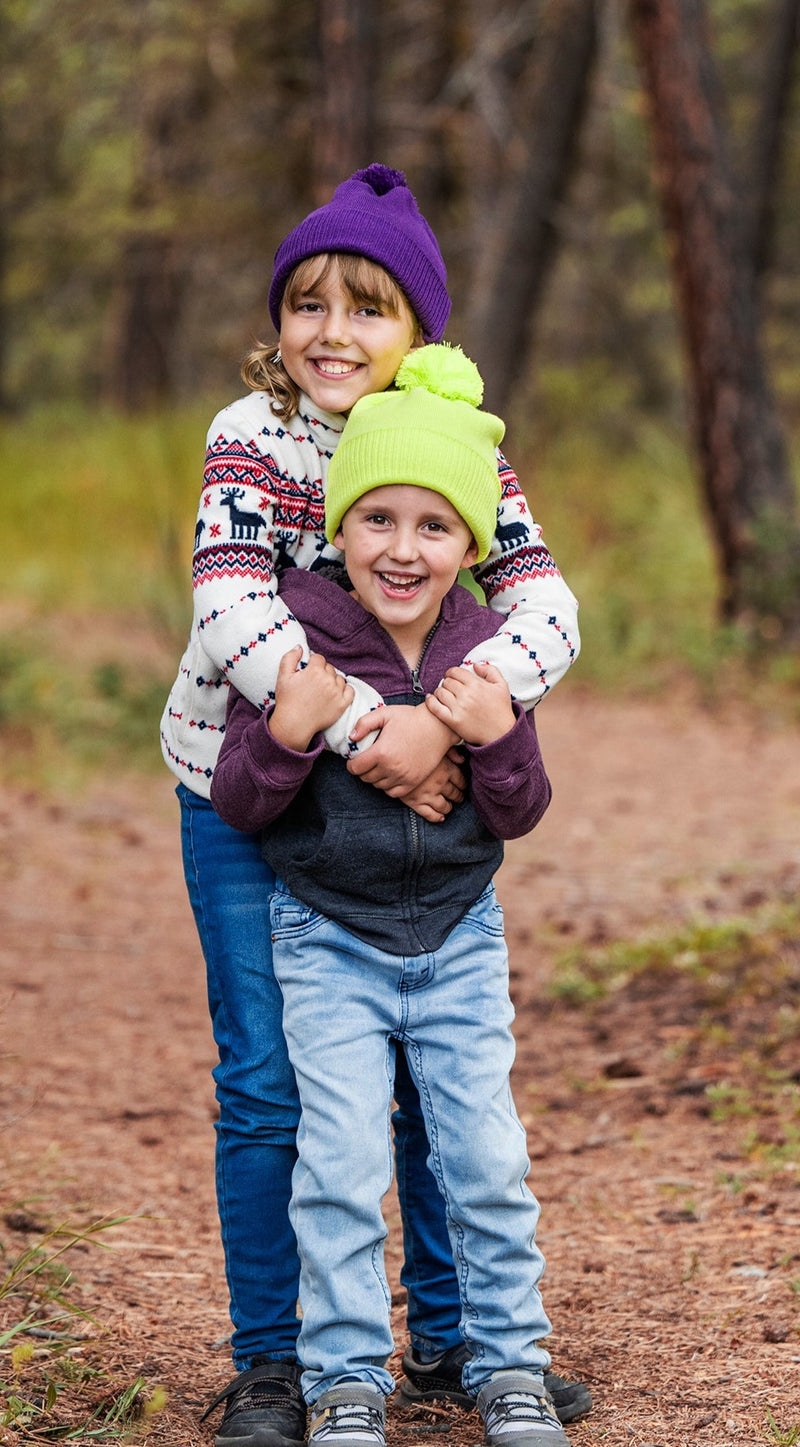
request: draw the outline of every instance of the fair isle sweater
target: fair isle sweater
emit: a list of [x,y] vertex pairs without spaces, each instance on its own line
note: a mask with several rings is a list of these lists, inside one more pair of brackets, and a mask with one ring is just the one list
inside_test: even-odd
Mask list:
[[[161,720],[162,753],[170,770],[194,792],[207,798],[224,728],[229,685],[261,709],[272,703],[280,658],[298,643],[307,651],[304,631],[280,596],[279,574],[292,567],[316,569],[342,556],[324,537],[324,500],[328,466],[346,419],[315,408],[304,394],[296,415],[286,425],[274,416],[267,393],[253,392],[219,412],[209,428],[193,555],[194,616],[189,639]],[[536,704],[568,669],[580,650],[576,601],[547,549],[514,473],[498,453],[501,494],[496,533],[489,556],[472,570],[497,616],[497,631],[463,660],[467,665],[486,658],[501,670],[515,699],[527,710]],[[328,748],[344,757],[353,751],[348,735],[358,719],[383,702],[374,688],[350,676],[355,698],[340,720],[325,734]]]

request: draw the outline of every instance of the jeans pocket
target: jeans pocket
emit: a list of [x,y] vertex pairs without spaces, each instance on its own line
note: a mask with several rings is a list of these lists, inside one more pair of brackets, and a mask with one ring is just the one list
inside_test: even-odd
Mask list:
[[325,923],[325,917],[315,910],[284,890],[279,888],[273,893],[270,904],[272,939],[276,941],[299,933],[304,934],[309,933]]
[[504,917],[502,908],[496,896],[494,886],[490,884],[468,910],[462,919],[461,924],[482,934],[497,938],[504,937]]

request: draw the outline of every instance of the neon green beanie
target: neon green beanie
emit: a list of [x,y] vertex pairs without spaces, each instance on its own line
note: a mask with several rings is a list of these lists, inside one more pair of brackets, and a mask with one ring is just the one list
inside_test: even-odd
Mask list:
[[346,512],[361,496],[375,488],[395,484],[410,484],[430,489],[447,498],[471,530],[478,547],[478,562],[487,556],[495,532],[500,493],[496,450],[505,432],[503,420],[479,409],[484,386],[476,365],[458,348],[439,342],[411,351],[401,363],[392,389],[363,397],[354,405],[329,466],[326,496],[326,537],[332,542]]

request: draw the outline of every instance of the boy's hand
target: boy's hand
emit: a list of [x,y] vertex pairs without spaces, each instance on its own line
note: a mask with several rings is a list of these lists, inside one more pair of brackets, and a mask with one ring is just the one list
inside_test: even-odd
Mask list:
[[353,699],[354,691],[343,676],[319,654],[311,653],[304,669],[298,669],[303,649],[298,645],[285,654],[281,660],[276,684],[275,705],[269,719],[269,729],[275,739],[285,747],[297,752],[305,752],[316,734],[331,726]]
[[404,803],[429,822],[442,822],[451,811],[454,805],[463,799],[466,788],[466,778],[462,768],[463,756],[458,749],[452,748],[432,772],[417,788],[399,796]]
[[471,668],[460,666],[448,670],[439,686],[426,700],[427,709],[443,723],[447,724],[466,742],[474,746],[488,744],[502,737],[514,727],[516,720],[512,705],[510,690],[502,674],[491,664],[482,661]]
[[401,797],[418,787],[441,761],[450,748],[458,741],[451,728],[441,722],[425,706],[389,705],[365,715],[358,721],[350,736],[356,742],[379,728],[379,737],[363,753],[353,756],[347,763],[348,770],[365,781],[385,791],[392,797]]

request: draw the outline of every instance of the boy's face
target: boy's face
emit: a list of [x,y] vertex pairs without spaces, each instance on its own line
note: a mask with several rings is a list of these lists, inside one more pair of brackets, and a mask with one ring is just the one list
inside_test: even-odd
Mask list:
[[470,567],[477,557],[477,546],[468,527],[448,500],[432,490],[408,484],[393,484],[370,490],[346,512],[334,543],[344,552],[348,574],[359,602],[399,641],[421,642],[438,617],[442,600],[454,583],[461,567]]
[[416,319],[402,296],[397,316],[377,299],[368,303],[358,299],[346,288],[334,267],[311,290],[294,297],[291,307],[284,301],[281,310],[280,347],[284,370],[318,407],[334,413],[347,414],[361,397],[384,390],[390,385],[404,356],[420,341]]

